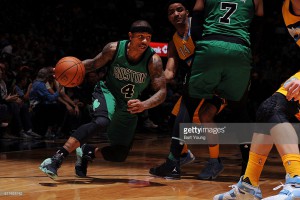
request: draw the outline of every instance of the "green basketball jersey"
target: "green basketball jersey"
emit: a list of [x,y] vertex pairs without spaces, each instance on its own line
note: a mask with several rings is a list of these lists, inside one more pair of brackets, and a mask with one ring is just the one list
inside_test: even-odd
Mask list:
[[124,107],[124,109],[127,109],[127,101],[131,99],[136,99],[141,93],[150,83],[150,77],[148,69],[148,63],[152,55],[155,53],[153,49],[149,47],[145,52],[141,60],[137,63],[129,63],[127,56],[127,50],[128,40],[119,41],[116,54],[113,61],[108,68],[106,80],[106,84],[108,88],[114,96],[116,100],[118,106]]
[[253,0],[205,0],[205,20],[204,27],[203,36],[213,34],[221,34],[230,36],[234,36],[239,38],[250,44],[250,35],[248,31],[251,22],[255,14],[255,6]]

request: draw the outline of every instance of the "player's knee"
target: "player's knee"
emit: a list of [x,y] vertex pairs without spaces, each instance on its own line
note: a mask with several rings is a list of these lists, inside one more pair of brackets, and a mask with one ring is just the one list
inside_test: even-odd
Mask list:
[[92,121],[100,128],[104,128],[103,129],[107,127],[109,125],[110,121],[108,118],[102,117],[98,117]]
[[256,120],[257,122],[270,123],[279,123],[281,122],[280,117],[276,117],[278,114],[278,109],[276,106],[276,101],[270,98],[271,99],[268,99],[261,104],[256,113]]
[[121,145],[115,145],[111,146],[107,146],[102,148],[101,151],[102,154],[104,159],[108,161],[115,162],[124,162],[128,156],[130,148],[130,147],[125,146]]

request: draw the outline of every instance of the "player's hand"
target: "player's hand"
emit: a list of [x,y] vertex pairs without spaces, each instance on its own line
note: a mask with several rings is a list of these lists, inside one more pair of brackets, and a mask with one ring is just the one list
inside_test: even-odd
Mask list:
[[132,114],[140,113],[144,111],[145,109],[144,104],[143,106],[143,102],[138,99],[131,99],[133,100],[129,100],[127,103],[128,109],[126,110]]
[[300,100],[300,80],[296,79],[291,79],[291,80],[284,84],[284,88],[287,90],[287,94],[286,97],[288,101],[289,99],[289,101],[293,99],[296,101]]

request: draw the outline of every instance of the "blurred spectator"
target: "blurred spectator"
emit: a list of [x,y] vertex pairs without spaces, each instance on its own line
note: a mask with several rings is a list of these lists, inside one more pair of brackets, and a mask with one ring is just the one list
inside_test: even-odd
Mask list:
[[[59,106],[62,107],[61,113],[64,115],[64,119],[62,123],[57,127],[56,133],[56,137],[67,137],[71,131],[77,129],[80,124],[79,118],[80,112],[77,100],[76,102],[74,101],[66,94],[65,87],[61,87],[63,88],[60,91],[60,95],[58,98],[57,103],[63,106]],[[55,80],[53,76],[49,76],[46,86],[49,92],[53,94],[60,89],[59,88],[60,84]],[[50,72],[52,71],[52,68],[49,68]]]
[[53,95],[48,90],[46,84],[50,76],[52,76],[47,68],[43,68],[39,70],[39,71],[35,80],[32,85],[30,93],[30,105],[32,109],[33,114],[34,130],[37,133],[42,136],[52,136],[52,129],[47,129],[61,123],[64,117],[64,109],[61,104],[58,104],[57,101],[60,94],[60,90],[63,88],[60,85],[58,89]]
[[29,93],[31,89],[32,85],[33,84],[29,82],[27,74],[20,72],[16,77],[16,81],[14,86],[13,87],[13,94],[16,94],[22,101],[22,103],[20,107],[20,113],[22,125],[23,125],[21,131],[21,135],[25,135],[31,137],[37,138],[41,138],[41,136],[32,131],[32,119],[29,98]]
[[0,72],[1,70],[0,77],[0,95],[1,97],[0,102],[5,105],[6,105],[8,114],[9,114],[9,128],[3,137],[7,138],[11,138],[18,137],[26,138],[28,139],[33,137],[30,135],[31,129],[31,123],[28,106],[26,106],[21,99],[18,94],[14,94],[8,93],[7,88],[6,82],[4,80],[2,75],[4,74],[5,69],[5,65],[2,64],[4,63],[0,63]]
[[[5,127],[9,126],[8,125],[9,113],[7,105],[4,103],[6,103],[2,97],[2,94],[0,97],[0,128]],[[2,83],[3,79],[2,76],[4,75],[3,72],[3,68],[4,70],[3,65],[1,68],[1,62],[0,65],[0,88],[1,92],[0,92],[1,94],[5,92],[5,84]]]

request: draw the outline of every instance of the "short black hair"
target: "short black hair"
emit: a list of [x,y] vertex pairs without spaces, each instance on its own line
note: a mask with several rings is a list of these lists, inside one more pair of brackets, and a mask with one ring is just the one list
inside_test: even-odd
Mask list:
[[150,34],[154,33],[153,32],[151,25],[146,21],[144,20],[138,20],[134,22],[133,22],[130,28],[130,32],[134,33],[137,32],[148,32]]
[[192,11],[194,5],[196,0],[168,0],[168,1],[166,5],[166,9],[164,10],[168,11],[169,6],[172,4],[176,3],[180,3],[184,6],[186,10]]

